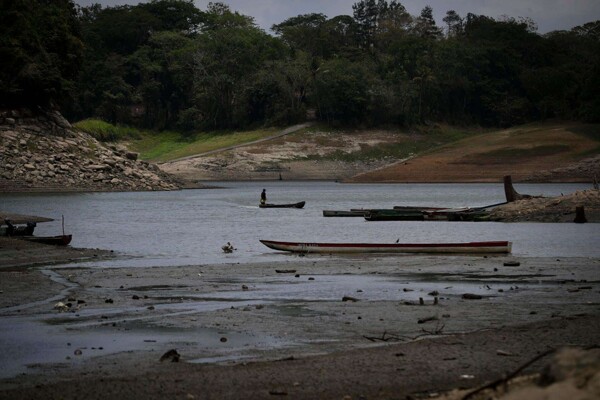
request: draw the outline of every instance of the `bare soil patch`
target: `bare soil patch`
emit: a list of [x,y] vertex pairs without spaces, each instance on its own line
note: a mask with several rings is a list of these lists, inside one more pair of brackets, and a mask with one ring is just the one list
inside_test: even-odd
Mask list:
[[392,160],[341,161],[330,156],[336,153],[341,156],[362,151],[371,147],[413,140],[409,135],[397,132],[377,130],[378,131],[338,132],[317,131],[301,134],[294,134],[268,141],[204,156],[161,164],[160,169],[187,180],[271,180],[275,179],[296,180],[315,179],[322,180],[339,180],[348,178],[356,174],[389,164]]
[[385,155],[384,147],[413,148],[426,138],[426,133],[377,130],[297,133],[251,145],[215,153],[162,164],[160,168],[188,181],[253,180],[307,180],[311,179],[336,180],[353,183],[382,182],[499,182],[504,175],[512,175],[514,181],[557,182],[591,182],[594,176],[600,176],[599,134],[600,128],[596,125],[572,123],[546,123],[529,125],[477,135],[421,154],[406,152],[402,157]]
[[[355,176],[346,181],[355,183],[364,182],[498,182],[506,175],[511,175],[514,181],[547,181],[570,182],[592,182],[595,176],[600,176],[600,160],[597,156],[598,142],[594,135],[580,133],[584,127],[580,124],[569,125],[561,124],[545,124],[519,127],[472,137],[443,147],[435,151],[411,159],[398,162],[380,169]],[[550,173],[560,167],[562,172]],[[591,129],[588,125],[585,132]]]

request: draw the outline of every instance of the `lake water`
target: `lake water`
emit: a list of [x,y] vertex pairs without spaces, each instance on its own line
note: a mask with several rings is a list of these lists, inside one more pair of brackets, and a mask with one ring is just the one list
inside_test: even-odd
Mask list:
[[[371,242],[450,242],[497,240],[513,241],[513,254],[517,256],[584,257],[600,257],[600,224],[539,223],[437,222],[368,222],[361,218],[323,218],[322,210],[346,210],[352,208],[389,208],[399,205],[419,205],[453,207],[482,206],[502,202],[505,198],[502,184],[372,184],[351,185],[328,182],[276,182],[233,182],[213,183],[223,188],[157,192],[29,194],[0,194],[0,210],[51,217],[54,222],[38,224],[36,235],[55,235],[61,232],[61,215],[65,216],[65,231],[73,234],[72,246],[107,249],[131,256],[125,259],[94,262],[99,266],[132,266],[197,265],[219,263],[287,261],[296,256],[273,251],[260,244],[259,239],[294,241]],[[586,184],[515,184],[517,192],[533,195],[555,196],[589,188]],[[305,209],[261,209],[257,206],[262,188],[266,188],[269,203],[292,203],[305,200]],[[220,247],[229,241],[238,249],[231,254],[224,254]]]

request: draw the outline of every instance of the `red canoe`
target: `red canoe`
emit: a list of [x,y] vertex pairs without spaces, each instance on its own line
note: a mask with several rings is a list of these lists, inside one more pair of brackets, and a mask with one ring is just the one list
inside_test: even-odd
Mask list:
[[511,253],[512,243],[508,241],[471,242],[457,243],[317,243],[285,242],[264,240],[259,241],[271,249],[286,251],[304,253]]

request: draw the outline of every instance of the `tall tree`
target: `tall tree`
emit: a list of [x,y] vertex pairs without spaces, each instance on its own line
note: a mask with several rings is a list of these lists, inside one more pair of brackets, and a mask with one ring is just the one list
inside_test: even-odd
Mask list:
[[463,30],[463,20],[456,11],[452,10],[448,10],[443,20],[447,25],[447,37],[455,37],[461,34]]
[[361,41],[361,43],[364,47],[368,47],[372,45],[372,39],[377,30],[377,22],[380,8],[375,0],[362,0],[352,5],[353,15],[358,25],[358,29]]
[[[251,78],[264,62],[281,57],[281,48],[278,41],[265,33],[248,20],[243,24],[237,13],[232,13],[227,7],[209,8],[209,20],[213,21],[212,28],[201,35],[197,39],[198,49],[194,56],[194,73],[195,109],[198,113],[194,119],[202,122],[202,126],[214,129],[232,128],[238,126],[245,113],[245,105],[242,101],[242,95]],[[219,19],[226,23],[218,23]]]
[[437,39],[441,37],[441,30],[437,25],[433,16],[433,9],[429,6],[425,6],[422,10],[420,14],[416,19],[413,29],[415,34],[423,38],[430,39]]
[[323,14],[311,13],[289,18],[279,24],[273,25],[271,29],[289,46],[294,50],[302,50],[314,56],[325,57],[327,50],[327,45],[324,34],[324,25],[328,18]]

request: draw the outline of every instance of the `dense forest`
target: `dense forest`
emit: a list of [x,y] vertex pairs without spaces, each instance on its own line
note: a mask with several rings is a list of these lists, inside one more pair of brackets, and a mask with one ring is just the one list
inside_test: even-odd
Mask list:
[[317,13],[295,16],[271,27],[272,35],[259,28],[249,16],[242,15],[221,2],[210,3],[206,10],[197,9],[191,0],[153,0],[133,6],[103,7],[96,5],[80,8],[70,0],[1,0],[0,20],[0,105],[4,107],[37,106],[58,108],[71,120],[95,117],[111,122],[158,130],[169,128],[183,131],[237,129],[268,125],[285,125],[304,120],[310,111],[318,120],[333,124],[368,126],[421,124],[431,121],[492,126],[506,126],[550,117],[591,121],[600,121],[600,20],[566,30],[539,35],[532,19],[506,17],[499,19],[469,13],[462,17],[452,10],[447,11],[443,26],[438,26],[428,5],[417,15],[410,15],[398,0],[358,0],[353,6],[353,15],[327,16]]

